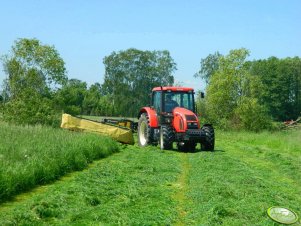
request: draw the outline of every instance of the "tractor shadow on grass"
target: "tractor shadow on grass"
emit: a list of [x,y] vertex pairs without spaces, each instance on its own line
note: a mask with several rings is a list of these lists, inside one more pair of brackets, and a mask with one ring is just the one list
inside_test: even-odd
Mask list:
[[184,150],[179,150],[176,146],[175,144],[172,149],[168,150],[163,150],[166,151],[174,152],[185,153],[191,153],[193,154],[205,152],[203,153],[213,153],[217,152],[217,153],[221,152],[222,153],[227,151],[220,149],[216,149],[212,151],[207,151],[201,150],[200,146],[198,144],[195,150],[188,150],[190,149]]
[[173,150],[175,151],[185,153],[195,153],[193,154],[202,153],[213,153],[211,154],[221,152],[226,152],[226,151],[218,149],[218,150],[209,151],[205,151],[198,149],[197,149],[193,151],[189,150],[181,151],[177,149]]
[[224,150],[218,149],[213,151],[211,152],[227,152]]

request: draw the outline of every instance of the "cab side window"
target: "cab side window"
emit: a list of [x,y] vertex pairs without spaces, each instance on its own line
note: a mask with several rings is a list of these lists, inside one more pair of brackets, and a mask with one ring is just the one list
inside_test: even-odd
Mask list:
[[153,95],[153,106],[157,112],[161,112],[161,98],[162,92],[155,92]]

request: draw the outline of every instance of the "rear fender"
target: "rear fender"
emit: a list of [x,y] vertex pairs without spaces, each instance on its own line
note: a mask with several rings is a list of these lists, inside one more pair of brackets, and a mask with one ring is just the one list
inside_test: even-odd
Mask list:
[[156,111],[152,108],[148,107],[143,107],[140,111],[138,115],[138,119],[140,118],[141,114],[145,113],[147,114],[149,119],[149,123],[150,127],[155,128],[159,127],[158,126],[158,122],[157,115]]

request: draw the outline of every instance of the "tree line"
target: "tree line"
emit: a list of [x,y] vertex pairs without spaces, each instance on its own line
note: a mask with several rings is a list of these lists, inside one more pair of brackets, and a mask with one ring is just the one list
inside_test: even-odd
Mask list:
[[77,115],[121,116],[125,117],[132,116],[136,116],[139,108],[150,103],[149,93],[153,87],[163,85],[172,85],[174,81],[173,73],[176,68],[176,64],[171,57],[168,51],[143,51],[135,49],[129,49],[124,51],[114,52],[104,58],[103,62],[105,66],[104,84],[96,83],[88,87],[86,82],[76,79],[68,79],[64,61],[63,60],[54,46],[45,45],[36,39],[18,39],[12,47],[11,52],[1,58],[7,78],[3,81],[2,90],[0,97],[0,116],[3,120],[21,124],[44,124],[58,126],[62,112]]
[[[43,44],[38,39],[18,39],[12,47],[10,54],[5,55],[1,58],[7,78],[3,81],[0,99],[0,117],[4,120],[20,124],[44,124],[58,126],[62,112],[69,113],[73,115],[89,115],[135,117],[140,107],[148,105],[150,101],[150,94],[152,87],[174,85],[174,73],[176,69],[176,64],[168,51],[142,51],[133,48],[117,52],[113,52],[103,59],[105,70],[104,80],[103,84],[97,83],[88,86],[86,82],[76,79],[68,79],[65,64],[55,47]],[[240,128],[252,130],[270,129],[273,121],[280,121],[297,118],[301,111],[301,61],[299,57],[279,59],[273,56],[267,59],[248,61],[249,51],[243,48],[230,51],[228,55],[223,55],[218,52],[209,55],[201,60],[200,71],[194,76],[206,82],[206,99],[197,98],[198,109],[203,117],[212,122],[215,126],[223,128]]]
[[201,60],[201,69],[195,76],[204,79],[207,84],[207,98],[200,104],[208,120],[222,128],[242,128],[255,131],[263,129],[268,129],[273,127],[273,122],[277,121],[296,120],[301,114],[301,60],[299,57],[279,59],[275,57],[271,57],[267,59],[248,61],[247,58],[250,54],[249,50],[243,48],[241,49],[231,50],[228,55],[223,55],[218,52],[212,54]]

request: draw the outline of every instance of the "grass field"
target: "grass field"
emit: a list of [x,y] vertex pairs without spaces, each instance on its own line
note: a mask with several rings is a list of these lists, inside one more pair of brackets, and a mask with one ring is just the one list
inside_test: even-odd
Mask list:
[[296,131],[268,133],[226,132],[217,131],[216,152],[181,153],[175,150],[171,151],[162,151],[157,147],[149,147],[142,149],[137,146],[122,146],[120,152],[101,160],[95,162],[83,171],[73,173],[50,185],[43,186],[28,193],[17,196],[15,201],[2,204],[0,208],[0,225],[278,225],[267,217],[266,211],[270,206],[278,205],[291,208],[301,216],[301,131]]
[[94,160],[108,155],[114,152],[118,151],[117,143],[108,138],[101,137],[95,134],[79,133],[39,126],[27,126],[25,127],[10,125],[6,123],[0,122],[0,158],[1,162],[0,167],[0,203],[14,195],[32,188],[39,184],[44,184],[59,178],[59,177],[75,170],[81,170]]

